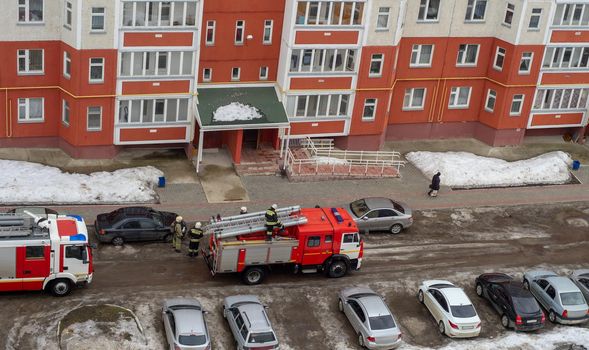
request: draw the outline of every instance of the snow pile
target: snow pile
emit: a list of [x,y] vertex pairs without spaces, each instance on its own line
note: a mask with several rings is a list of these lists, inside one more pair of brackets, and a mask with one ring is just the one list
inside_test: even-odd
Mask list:
[[560,184],[567,183],[571,178],[568,168],[572,161],[569,155],[560,151],[550,152],[530,159],[510,162],[501,159],[478,156],[467,152],[422,152],[410,152],[405,157],[412,163],[427,177],[432,177],[437,171],[441,172],[441,184],[453,187],[498,187],[545,184]]
[[323,165],[348,165],[348,161],[341,159],[333,157],[321,156],[316,156],[311,159],[315,160],[318,164]]
[[213,114],[213,121],[222,122],[228,122],[240,120],[251,120],[255,119],[262,118],[262,116],[257,108],[239,103],[240,102],[233,102],[228,105],[222,106],[218,108]]
[[157,197],[155,190],[159,177],[163,176],[163,172],[151,166],[123,169],[112,172],[97,172],[89,174],[66,173],[57,168],[29,162],[22,161],[0,160],[0,202],[4,204],[32,204],[49,203],[70,204],[93,203],[122,203],[153,202]]

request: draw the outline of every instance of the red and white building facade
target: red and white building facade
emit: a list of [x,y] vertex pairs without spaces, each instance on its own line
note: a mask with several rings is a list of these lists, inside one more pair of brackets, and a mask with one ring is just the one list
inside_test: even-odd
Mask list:
[[[333,137],[342,148],[372,150],[380,148],[386,140],[474,137],[494,146],[520,144],[526,135],[587,134],[589,81],[589,1],[583,0],[259,0],[239,1],[217,0],[5,0],[0,28],[0,147],[60,147],[76,158],[108,158],[124,147],[184,147],[188,152],[199,145],[198,89],[273,87],[288,116],[289,129],[259,130],[256,141],[279,147],[281,137]],[[224,130],[204,139],[202,147],[228,147],[236,162],[252,131]]]

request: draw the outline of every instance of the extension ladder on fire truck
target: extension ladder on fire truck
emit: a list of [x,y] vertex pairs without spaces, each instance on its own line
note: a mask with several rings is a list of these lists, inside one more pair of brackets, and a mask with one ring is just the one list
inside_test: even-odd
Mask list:
[[6,213],[2,213],[0,216],[0,238],[24,237],[29,236],[35,234],[34,223],[32,218],[27,215],[20,214]]
[[[247,214],[243,214],[227,217],[219,221],[208,224],[204,229],[206,234],[214,234],[217,239],[227,238],[250,233],[265,231],[265,211]],[[278,218],[284,227],[289,227],[307,223],[307,218],[300,214],[300,206],[290,206],[292,207],[279,208],[276,210]]]

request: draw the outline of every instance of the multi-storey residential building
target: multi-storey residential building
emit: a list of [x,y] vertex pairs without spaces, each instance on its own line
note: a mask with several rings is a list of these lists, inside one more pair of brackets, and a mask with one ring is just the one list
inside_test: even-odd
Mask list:
[[[211,147],[227,147],[235,161],[239,163],[243,147],[255,147],[265,143],[279,149],[289,137],[333,137],[339,146],[352,149],[379,149],[386,140],[474,137],[493,145],[519,144],[526,135],[561,134],[587,134],[589,79],[589,2],[585,0],[279,0],[226,1],[222,0],[6,0],[1,16],[0,53],[3,63],[0,73],[0,146],[41,146],[60,147],[75,157],[109,157],[128,145],[182,147],[189,151]],[[234,102],[257,110],[262,117],[254,119],[215,120],[215,111]]]

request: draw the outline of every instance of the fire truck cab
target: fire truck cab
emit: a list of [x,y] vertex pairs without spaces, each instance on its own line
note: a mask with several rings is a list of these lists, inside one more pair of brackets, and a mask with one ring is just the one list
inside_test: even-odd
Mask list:
[[0,214],[0,291],[43,290],[47,290],[57,296],[66,296],[75,285],[91,283],[93,274],[92,252],[88,242],[88,235],[85,223],[81,217],[72,215],[59,215],[49,214],[47,218],[42,218],[26,212],[23,214]]
[[208,244],[200,248],[212,275],[219,273],[240,273],[244,283],[249,285],[261,283],[273,265],[291,265],[294,272],[310,273],[323,272],[330,277],[336,278],[344,276],[351,270],[359,269],[362,261],[363,245],[355,222],[343,208],[302,208],[297,206],[278,209],[277,213],[284,228],[281,232],[275,230],[271,240],[267,240],[264,222],[264,212],[233,216],[205,226]]

